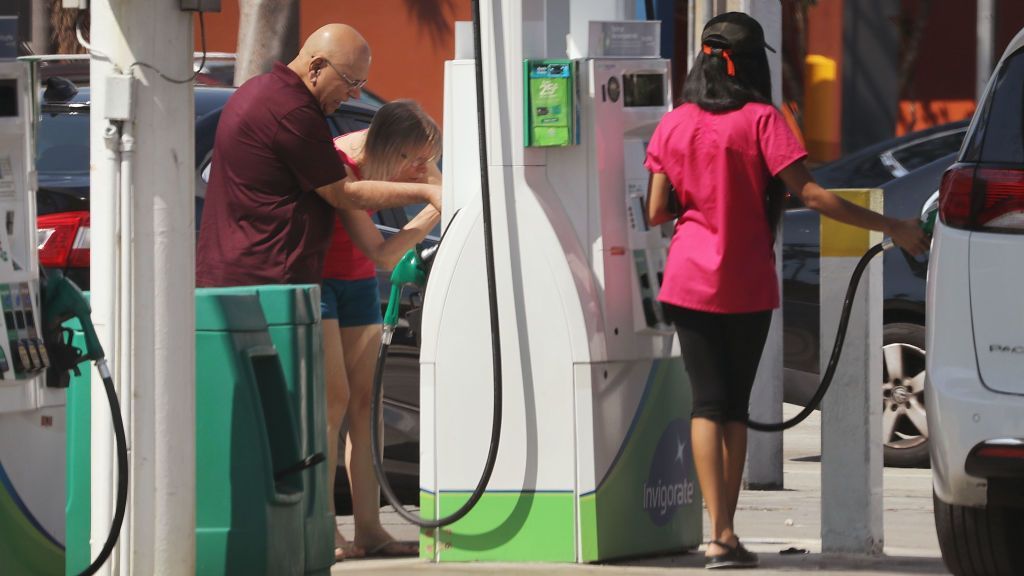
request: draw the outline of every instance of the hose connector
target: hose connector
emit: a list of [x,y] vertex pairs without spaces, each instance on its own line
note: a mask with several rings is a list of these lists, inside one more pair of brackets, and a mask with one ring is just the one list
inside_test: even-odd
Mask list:
[[102,379],[106,379],[111,377],[111,374],[108,365],[107,361],[104,356],[95,361],[95,363],[98,371]]

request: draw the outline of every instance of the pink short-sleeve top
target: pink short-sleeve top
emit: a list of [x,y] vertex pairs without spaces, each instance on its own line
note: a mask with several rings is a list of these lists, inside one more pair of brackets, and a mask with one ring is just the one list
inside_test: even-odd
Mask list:
[[671,242],[659,301],[681,307],[714,313],[744,313],[774,309],[780,304],[771,232],[766,212],[766,188],[771,179],[788,166],[806,157],[807,153],[776,108],[768,104],[749,103],[739,109],[725,112],[711,112],[687,102],[664,116],[648,144],[645,166],[652,172],[665,174],[675,188],[681,210]]

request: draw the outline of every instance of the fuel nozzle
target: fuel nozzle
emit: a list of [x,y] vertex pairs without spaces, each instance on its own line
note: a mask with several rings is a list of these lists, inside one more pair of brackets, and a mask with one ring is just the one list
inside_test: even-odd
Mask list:
[[920,219],[920,224],[923,231],[930,237],[933,235],[935,223],[938,213],[938,202],[926,204],[922,212]]
[[435,256],[441,244],[435,244],[420,251],[419,255],[425,266],[427,271],[429,272],[430,267]]
[[58,270],[46,270],[42,301],[43,313],[43,331],[48,334],[60,333],[62,323],[73,317],[78,319],[85,339],[86,351],[78,360],[89,360],[98,361],[105,356],[91,320],[91,310],[88,302],[77,285]]
[[432,260],[434,252],[429,248],[424,253],[425,258],[414,250],[409,250],[399,261],[394,268],[390,278],[391,286],[390,296],[384,318],[384,329],[386,334],[393,330],[397,324],[402,289],[407,285],[413,285],[421,289],[426,285],[427,271],[427,263]]
[[[930,238],[932,237],[939,207],[938,200],[938,191],[924,203],[919,219],[919,225],[922,231]],[[885,238],[882,244],[884,251],[894,247],[895,245],[891,238]]]

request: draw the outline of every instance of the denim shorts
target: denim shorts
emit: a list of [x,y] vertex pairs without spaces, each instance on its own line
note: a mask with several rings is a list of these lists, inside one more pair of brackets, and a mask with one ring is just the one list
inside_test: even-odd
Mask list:
[[322,283],[321,298],[321,311],[323,319],[337,319],[340,327],[349,327],[362,326],[382,323],[381,306],[377,278],[358,280],[324,279]]

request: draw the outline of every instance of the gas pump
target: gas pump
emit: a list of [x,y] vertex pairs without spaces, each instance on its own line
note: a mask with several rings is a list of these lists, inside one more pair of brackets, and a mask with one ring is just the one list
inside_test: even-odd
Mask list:
[[0,298],[2,330],[6,337],[0,339],[0,564],[34,573],[47,571],[54,566],[63,572],[64,513],[65,389],[47,386],[46,372],[50,359],[43,341],[38,262],[36,256],[34,152],[31,125],[32,99],[28,66],[16,61],[0,61]]
[[[487,139],[504,383],[500,451],[486,490],[469,514],[448,527],[422,532],[421,555],[439,561],[485,560],[583,562],[696,548],[702,539],[700,495],[689,446],[689,398],[686,375],[656,299],[668,242],[660,229],[647,226],[643,208],[646,193],[645,146],[659,119],[670,109],[668,62],[658,57],[656,22],[591,22],[590,54],[564,62],[570,20],[587,20],[595,4],[580,2],[550,3],[533,11],[523,2],[481,3]],[[492,417],[491,358],[484,259],[474,61],[466,59],[446,63],[444,215],[445,239],[434,259],[424,303],[421,358],[421,515],[427,519],[444,517],[467,502],[484,466]],[[559,100],[545,80],[571,91]]]
[[[77,286],[59,273],[43,274],[38,264],[35,197],[34,76],[31,62],[0,61],[0,308],[0,327],[7,338],[0,338],[0,565],[7,574],[64,574],[65,566],[66,389],[69,383],[68,372],[84,360],[96,361],[115,420],[119,467],[118,507],[104,548],[83,574],[93,574],[108,558],[118,536],[127,495],[127,451],[120,411],[104,355],[90,318],[90,306]],[[83,331],[84,351],[71,346],[62,323],[74,317]]]

